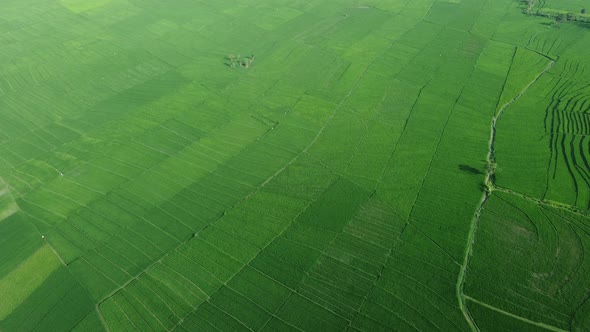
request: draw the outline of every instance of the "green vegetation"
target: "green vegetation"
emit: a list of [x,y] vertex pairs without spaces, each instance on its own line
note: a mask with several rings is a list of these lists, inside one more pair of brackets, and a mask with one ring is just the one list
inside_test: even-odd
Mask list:
[[246,57],[242,57],[238,55],[231,54],[226,57],[226,65],[233,68],[238,67],[243,67],[248,68],[251,66],[255,59],[255,55],[251,54],[253,55]]
[[[586,218],[577,214],[545,205],[541,205],[506,193],[496,193],[490,200],[480,220],[477,241],[471,262],[471,271],[465,289],[470,298],[485,299],[485,304],[496,308],[500,308],[516,316],[522,321],[529,321],[563,330],[584,330],[588,327],[571,319],[577,316],[582,317],[587,315],[579,311],[587,298],[587,294],[580,292],[580,285],[587,283],[587,274],[590,264],[581,254],[588,243]],[[476,305],[479,301],[468,299]]]
[[45,245],[38,250],[26,260],[21,263],[18,267],[0,279],[0,291],[4,296],[4,300],[0,306],[0,319],[3,319],[28,297],[50,274],[60,266],[60,262],[50,248]]
[[590,2],[586,0],[526,0],[526,6],[525,13],[533,15],[541,16],[550,18],[554,18],[557,24],[568,21],[575,21],[587,23],[590,23],[590,16],[586,12],[586,7],[590,6]]
[[590,31],[586,25],[588,1],[440,0],[231,0],[208,1],[190,0],[7,0],[0,2],[0,254],[0,331],[391,331],[538,331],[590,331],[590,263],[585,248],[590,247],[590,84]]

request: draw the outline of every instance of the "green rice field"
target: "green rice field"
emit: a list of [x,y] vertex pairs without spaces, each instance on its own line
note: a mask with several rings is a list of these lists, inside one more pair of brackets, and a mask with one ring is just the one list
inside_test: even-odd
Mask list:
[[0,331],[487,331],[590,331],[590,237],[590,25],[580,20],[563,20],[532,13],[580,13],[590,5],[588,0],[0,0]]

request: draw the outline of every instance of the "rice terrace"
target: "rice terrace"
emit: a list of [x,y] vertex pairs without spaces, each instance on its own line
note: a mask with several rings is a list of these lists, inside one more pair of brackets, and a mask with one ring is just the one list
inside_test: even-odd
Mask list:
[[590,12],[589,0],[0,0],[0,331],[559,331],[590,331],[590,223]]

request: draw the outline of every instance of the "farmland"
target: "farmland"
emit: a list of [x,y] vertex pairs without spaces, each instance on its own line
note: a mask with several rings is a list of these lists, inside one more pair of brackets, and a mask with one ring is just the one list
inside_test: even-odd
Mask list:
[[529,4],[536,10],[581,13],[590,1],[444,0],[159,0],[3,0],[0,7],[0,331],[500,331],[590,331],[590,262],[585,249],[590,241],[590,24],[525,13]]

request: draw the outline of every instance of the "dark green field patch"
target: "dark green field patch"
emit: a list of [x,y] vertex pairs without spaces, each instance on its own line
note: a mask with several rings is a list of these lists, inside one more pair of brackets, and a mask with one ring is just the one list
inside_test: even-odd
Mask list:
[[25,301],[7,317],[0,322],[0,329],[11,331],[29,331],[70,330],[75,326],[94,309],[94,305],[85,289],[73,278],[68,269],[64,267],[61,267],[48,277],[41,286],[36,289]]
[[343,178],[337,181],[317,200],[303,213],[297,218],[297,222],[317,227],[317,228],[334,232],[341,232],[344,226],[354,215],[363,203],[367,200],[371,193],[368,191]]

